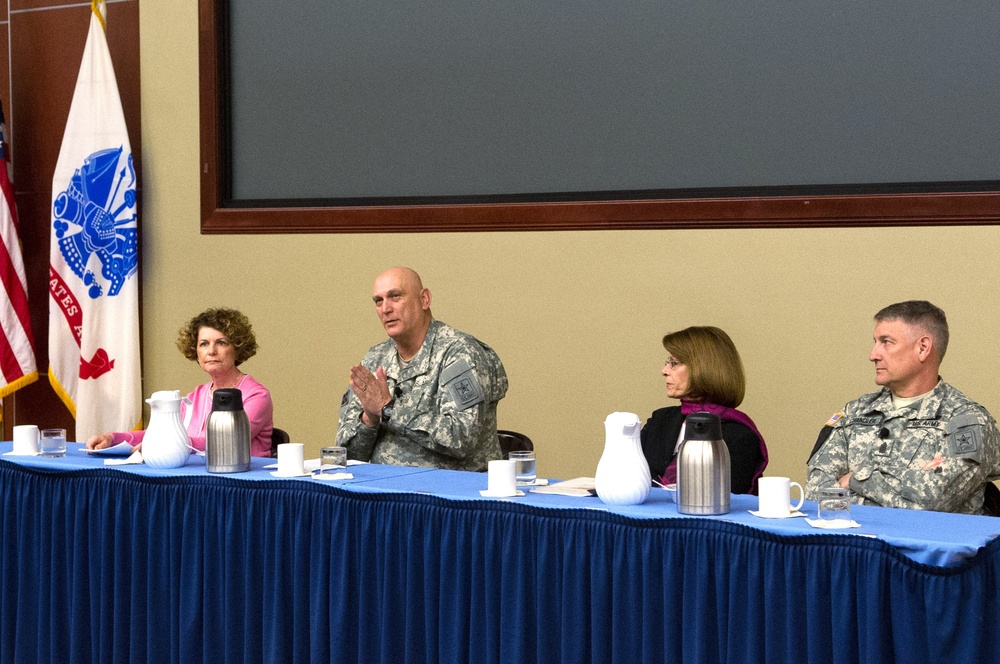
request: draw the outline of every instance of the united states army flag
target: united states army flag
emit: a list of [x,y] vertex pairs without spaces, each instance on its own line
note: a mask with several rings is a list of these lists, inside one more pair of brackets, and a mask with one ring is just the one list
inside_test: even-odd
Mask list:
[[141,402],[138,302],[136,175],[122,107],[105,34],[105,2],[91,4],[90,27],[53,180],[49,296],[49,374],[53,387],[76,418],[76,440],[82,441],[100,432],[131,430],[140,424]]

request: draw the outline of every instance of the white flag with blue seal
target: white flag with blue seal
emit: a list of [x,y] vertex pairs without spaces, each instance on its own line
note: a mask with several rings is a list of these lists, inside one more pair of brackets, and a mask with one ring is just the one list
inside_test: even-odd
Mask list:
[[131,430],[141,425],[141,389],[138,304],[139,299],[136,176],[120,97],[105,34],[105,1],[91,4],[90,27],[53,181],[49,295],[49,375],[52,386],[76,418],[76,440],[81,442],[98,433]]

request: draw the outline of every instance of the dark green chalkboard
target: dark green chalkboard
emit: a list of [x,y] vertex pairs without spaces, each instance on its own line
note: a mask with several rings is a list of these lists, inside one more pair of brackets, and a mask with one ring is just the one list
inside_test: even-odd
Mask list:
[[733,1],[455,0],[304,0],[282,5],[256,0],[232,0],[229,5],[231,200],[290,203],[386,199],[438,200],[497,199],[556,200],[563,195],[709,190],[718,192],[837,186],[892,191],[901,184],[953,183],[988,190],[1000,177],[1000,2],[846,2],[783,0]]

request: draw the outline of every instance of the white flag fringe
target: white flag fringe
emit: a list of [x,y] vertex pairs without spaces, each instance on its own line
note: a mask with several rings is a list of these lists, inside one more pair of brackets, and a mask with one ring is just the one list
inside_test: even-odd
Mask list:
[[83,441],[96,433],[132,430],[141,424],[141,389],[138,306],[138,255],[136,181],[130,144],[104,28],[105,2],[93,2],[88,36],[53,181],[49,297],[49,371],[50,383],[76,418],[76,440]]

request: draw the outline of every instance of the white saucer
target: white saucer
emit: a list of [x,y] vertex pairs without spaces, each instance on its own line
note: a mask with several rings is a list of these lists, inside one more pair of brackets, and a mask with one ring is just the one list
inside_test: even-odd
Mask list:
[[842,529],[859,528],[860,524],[853,520],[844,519],[830,520],[806,519],[806,523],[814,528],[836,530]]
[[325,481],[344,480],[350,480],[354,479],[353,473],[340,472],[342,473],[313,473],[312,475],[313,479]]
[[[317,469],[321,466],[320,459],[308,459],[303,461],[303,467],[305,472],[308,473]],[[278,469],[278,462],[272,463],[261,467],[266,470]]]
[[520,490],[516,490],[516,491],[512,493],[508,492],[492,492],[488,490],[481,490],[480,492],[481,496],[486,497],[494,497],[499,498],[508,497],[525,496],[524,492]]
[[758,511],[748,510],[748,512],[758,518],[775,519],[793,518],[806,516],[803,512],[799,511],[793,511],[786,515],[776,516],[767,515],[763,514]]
[[284,474],[276,472],[269,473],[274,477],[281,478],[309,477],[312,474],[308,472],[304,472],[292,474]]

